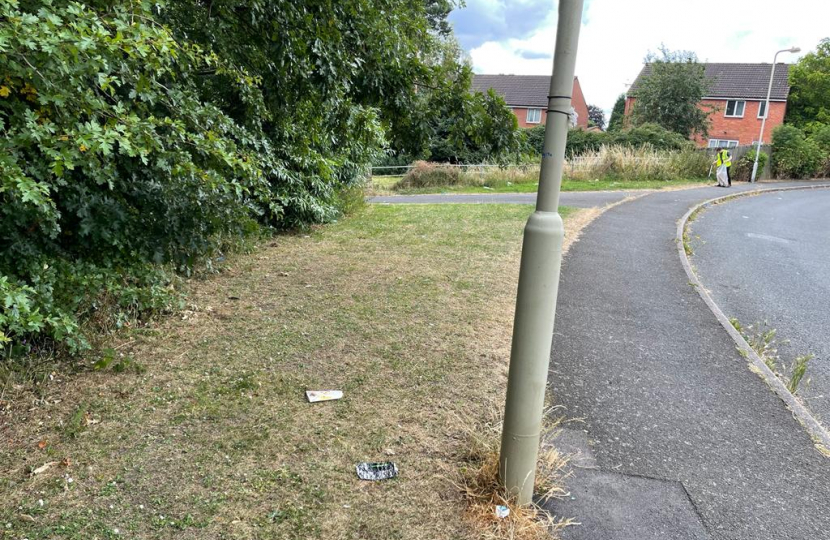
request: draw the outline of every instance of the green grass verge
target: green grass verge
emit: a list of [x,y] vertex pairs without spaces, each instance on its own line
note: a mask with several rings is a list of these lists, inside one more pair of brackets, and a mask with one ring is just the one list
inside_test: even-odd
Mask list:
[[[282,236],[231,262],[226,272],[191,284],[188,311],[120,337],[112,346],[119,363],[89,365],[79,373],[60,373],[34,388],[18,389],[4,396],[0,456],[0,518],[3,538],[282,539],[347,538],[396,539],[480,538],[481,534],[464,517],[465,500],[451,481],[464,464],[466,430],[504,400],[507,361],[522,229],[532,207],[507,205],[368,206],[355,215],[307,234]],[[356,462],[390,460],[398,463],[400,478],[376,483],[358,481],[354,469]],[[342,389],[346,396],[339,402],[308,404],[303,397],[305,389]],[[115,370],[126,358],[142,369]]]

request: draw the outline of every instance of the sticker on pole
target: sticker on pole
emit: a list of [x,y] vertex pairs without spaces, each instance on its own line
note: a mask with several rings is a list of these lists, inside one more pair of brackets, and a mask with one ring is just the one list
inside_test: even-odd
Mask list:
[[359,478],[363,480],[368,480],[375,481],[384,480],[396,477],[398,473],[398,470],[396,464],[392,462],[386,462],[370,463],[364,462],[356,465],[356,471]]
[[307,400],[312,403],[317,402],[337,400],[341,399],[343,396],[343,392],[338,390],[319,390],[315,391],[306,391]]

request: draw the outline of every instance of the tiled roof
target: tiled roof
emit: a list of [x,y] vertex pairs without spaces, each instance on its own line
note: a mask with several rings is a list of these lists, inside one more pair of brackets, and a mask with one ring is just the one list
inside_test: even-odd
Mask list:
[[[771,64],[727,63],[705,63],[705,75],[710,81],[709,89],[705,97],[714,98],[766,99],[771,68]],[[775,72],[770,100],[787,100],[790,88],[788,82],[789,64],[777,63]],[[628,92],[630,96],[635,96],[637,88],[641,81],[651,74],[651,64],[646,64],[643,68]]]
[[548,104],[548,93],[550,89],[551,76],[519,75],[475,75],[472,84],[472,89],[484,92],[491,88],[503,97],[507,105],[514,106],[536,107],[545,108]]

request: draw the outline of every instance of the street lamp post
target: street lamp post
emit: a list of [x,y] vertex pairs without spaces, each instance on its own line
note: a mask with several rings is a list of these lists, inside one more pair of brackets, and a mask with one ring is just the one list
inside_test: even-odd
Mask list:
[[583,10],[583,0],[560,0],[553,71],[551,82],[536,209],[525,226],[523,242],[500,457],[500,479],[508,494],[520,505],[529,504],[532,500],[552,339],[564,234],[563,223],[558,210],[566,142],[569,125],[577,48]]
[[771,92],[777,59],[778,54],[785,52],[796,53],[800,52],[800,48],[796,47],[791,47],[793,48],[776,51],[772,65],[768,91],[765,104],[764,115],[762,118],[762,123],[759,138],[757,142],[756,153],[751,178],[752,183],[756,182],[757,171],[761,145],[762,145],[766,120],[769,115],[769,105]]

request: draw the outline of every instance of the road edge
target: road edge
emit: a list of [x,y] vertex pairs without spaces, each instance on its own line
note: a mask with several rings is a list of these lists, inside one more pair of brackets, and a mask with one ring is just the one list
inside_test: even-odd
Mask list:
[[695,205],[678,221],[676,237],[677,248],[682,265],[692,285],[735,343],[738,349],[749,361],[751,370],[760,376],[774,393],[781,399],[793,415],[809,434],[820,452],[824,455],[830,457],[830,433],[795,396],[789,391],[781,380],[770,369],[735,328],[708,292],[698,277],[686,252],[684,239],[690,218],[707,207],[740,198],[765,193],[800,190],[823,189],[830,188],[830,183],[824,183],[811,186],[778,187],[757,189],[713,198]]

